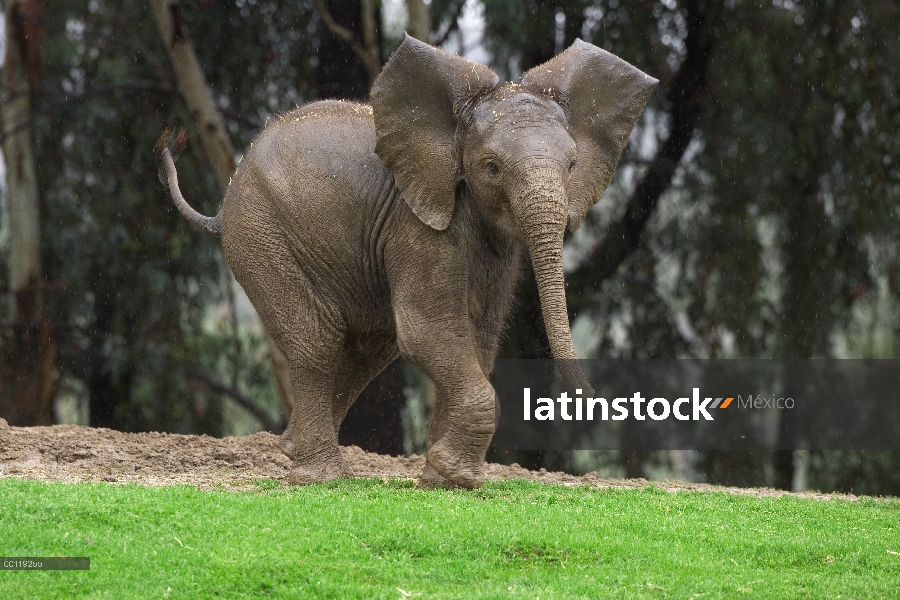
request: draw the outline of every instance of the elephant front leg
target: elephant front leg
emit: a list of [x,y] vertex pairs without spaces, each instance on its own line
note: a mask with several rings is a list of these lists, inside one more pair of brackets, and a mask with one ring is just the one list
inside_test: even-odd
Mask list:
[[[473,326],[478,358],[482,373],[488,375],[492,372],[500,337],[510,306],[518,274],[521,257],[518,248],[513,248],[506,263],[477,263],[481,268],[470,279],[469,291],[467,299],[469,307],[468,314]],[[457,486],[437,471],[430,462],[426,462],[423,472],[419,479],[419,486],[425,488],[451,488]],[[436,442],[448,424],[447,420],[446,401],[438,401],[429,432],[429,442]],[[499,413],[499,406],[495,396],[495,426]]]
[[453,483],[466,488],[480,487],[484,479],[484,462],[495,428],[495,391],[480,369],[473,369],[460,378],[450,377],[441,382],[441,375],[431,375],[435,381],[438,392],[437,401],[429,433],[429,447],[427,455],[427,464],[422,477],[423,487],[434,486],[446,487],[446,482],[442,481],[441,476]]
[[[469,322],[467,311],[461,310],[454,315],[433,307],[418,307],[395,303],[397,311],[398,344],[402,355],[418,367],[434,381],[437,393],[435,412],[429,430],[428,464],[439,474],[451,482],[470,489],[480,486],[484,479],[484,461],[495,427],[495,391],[481,368],[478,345]],[[426,485],[440,484],[440,478],[431,477],[429,481],[422,481]],[[426,467],[426,476],[430,474]]]
[[[433,437],[434,441],[428,450],[427,461],[437,472],[458,485],[469,488],[479,487],[484,481],[484,462],[495,428],[495,394],[492,386],[480,371],[467,381],[447,385],[444,399],[445,413],[435,415],[438,434]],[[437,383],[440,390],[442,385]]]

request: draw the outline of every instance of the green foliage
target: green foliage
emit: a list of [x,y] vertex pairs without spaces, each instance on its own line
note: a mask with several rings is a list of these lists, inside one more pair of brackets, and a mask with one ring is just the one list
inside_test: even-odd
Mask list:
[[493,67],[508,77],[516,77],[523,72],[551,58],[578,38],[594,43],[621,56],[649,73],[654,73],[658,77],[667,72],[666,59],[671,44],[677,42],[679,33],[676,21],[683,10],[668,2],[627,3],[616,0],[566,0],[555,2],[504,0],[485,0],[486,43],[493,56]]
[[90,572],[4,572],[0,580],[2,597],[229,597],[246,596],[368,598],[427,597],[450,598],[526,598],[761,597],[823,597],[898,598],[898,503],[894,500],[827,501],[790,498],[759,498],[720,493],[570,488],[517,481],[495,482],[475,491],[419,491],[406,481],[350,480],[300,488],[274,486],[261,480],[254,493],[205,492],[189,487],[150,488],[136,485],[56,484],[0,479],[0,544],[8,556],[90,556]]
[[[694,252],[716,258],[685,267],[684,287],[706,287],[707,293],[688,310],[700,329],[726,328],[735,333],[736,355],[808,357],[833,355],[832,336],[848,324],[853,303],[874,301],[874,280],[893,269],[896,253],[897,217],[889,199],[898,191],[898,174],[890,159],[897,151],[898,138],[889,134],[900,122],[900,104],[887,81],[897,77],[897,66],[886,57],[897,51],[900,12],[889,3],[823,2],[791,10],[739,4],[723,21],[711,77],[711,97],[699,137],[703,146],[695,160],[698,178],[709,182],[699,188],[708,199],[707,219],[691,225]],[[900,290],[895,280],[890,287],[894,303]]]

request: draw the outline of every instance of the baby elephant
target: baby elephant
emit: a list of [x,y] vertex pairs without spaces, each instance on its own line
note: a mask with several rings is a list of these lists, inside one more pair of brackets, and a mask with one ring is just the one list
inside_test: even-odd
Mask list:
[[[575,230],[608,185],[623,149],[657,81],[612,54],[580,40],[554,59],[525,73],[520,84],[501,84],[491,70],[407,36],[375,81],[369,105],[338,101],[318,101],[282,115],[258,136],[236,170],[217,217],[204,217],[188,206],[179,190],[173,155],[180,149],[171,135],[161,137],[157,155],[164,180],[179,211],[190,222],[220,237],[228,263],[290,365],[295,404],[281,447],[293,461],[290,482],[300,485],[351,475],[338,447],[337,433],[344,416],[363,388],[399,354],[417,366],[437,384],[437,403],[430,429],[424,484],[478,487],[484,479],[483,463],[495,426],[495,393],[489,379],[525,249],[531,254],[548,338],[555,359],[576,359],[568,324],[562,262],[564,229]],[[590,386],[574,360],[558,362],[567,385],[590,392]]]

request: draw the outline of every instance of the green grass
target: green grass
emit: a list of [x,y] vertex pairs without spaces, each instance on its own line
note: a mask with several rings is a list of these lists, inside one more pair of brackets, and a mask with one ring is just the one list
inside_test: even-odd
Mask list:
[[900,510],[900,502],[863,499],[857,502],[746,497],[724,493],[569,488],[516,481],[489,483],[477,491],[418,491],[405,481],[353,480],[301,488],[285,488],[270,480],[259,480],[250,492],[199,491],[194,488],[96,484],[51,484],[0,478],[0,554],[8,556],[91,556],[91,571],[0,571],[0,598],[94,597],[99,598],[309,597],[336,598],[744,598],[900,598],[900,554]]

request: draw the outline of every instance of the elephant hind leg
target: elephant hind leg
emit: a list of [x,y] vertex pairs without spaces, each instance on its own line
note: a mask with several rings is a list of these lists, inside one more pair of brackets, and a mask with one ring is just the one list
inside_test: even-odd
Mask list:
[[338,362],[344,335],[332,323],[330,319],[305,314],[299,321],[303,324],[297,328],[303,333],[290,333],[275,337],[291,365],[291,378],[294,395],[294,405],[287,428],[282,437],[282,449],[294,462],[287,482],[296,485],[320,482],[353,475],[339,451],[337,436],[334,427],[334,393],[335,367]]
[[[235,276],[245,290],[271,336],[289,362],[294,400],[294,405],[288,425],[281,442],[282,451],[294,461],[288,483],[303,484],[320,482],[352,475],[340,453],[333,423],[333,403],[335,372],[346,337],[346,326],[339,310],[319,294],[301,268],[294,260],[287,241],[271,232],[278,229],[273,227],[266,231],[262,240],[248,231],[233,232],[226,240],[226,254]],[[241,248],[254,248],[253,254],[232,251]]]

